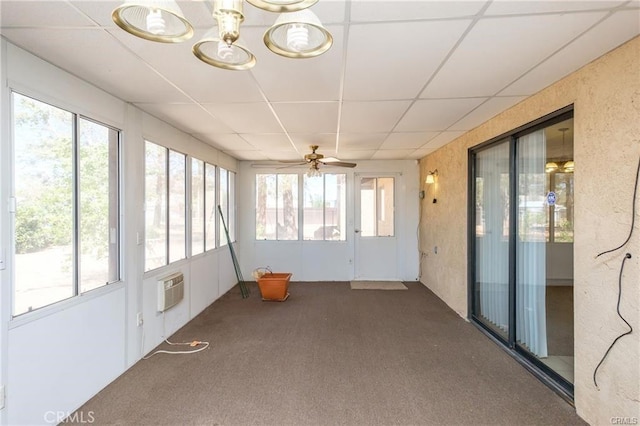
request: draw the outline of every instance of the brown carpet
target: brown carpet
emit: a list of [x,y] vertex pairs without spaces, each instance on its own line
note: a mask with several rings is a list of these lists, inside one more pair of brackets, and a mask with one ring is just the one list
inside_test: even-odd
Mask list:
[[406,283],[409,291],[350,291],[349,282],[341,283],[291,283],[289,300],[282,303],[262,302],[257,287],[252,285],[250,299],[241,299],[237,286],[171,337],[171,341],[208,340],[212,347],[195,355],[158,355],[138,363],[81,408],[82,413],[92,412],[96,424],[159,425],[458,425],[517,425],[583,424],[573,408],[530,374],[495,344],[458,316],[431,292],[419,283]]
[[574,315],[573,300],[573,286],[546,286],[546,293],[547,334],[548,352],[549,356],[574,356],[574,327],[573,319]]

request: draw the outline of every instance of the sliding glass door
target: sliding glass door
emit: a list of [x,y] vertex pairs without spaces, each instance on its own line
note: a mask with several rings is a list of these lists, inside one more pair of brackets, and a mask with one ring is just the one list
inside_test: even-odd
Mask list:
[[498,139],[470,151],[470,279],[470,296],[471,318],[510,349],[526,359],[571,395],[573,387],[573,192],[573,119],[570,111]]
[[478,320],[504,338],[508,340],[509,328],[509,268],[510,208],[509,139],[476,153],[475,161],[475,237],[475,282],[474,311],[477,315]]

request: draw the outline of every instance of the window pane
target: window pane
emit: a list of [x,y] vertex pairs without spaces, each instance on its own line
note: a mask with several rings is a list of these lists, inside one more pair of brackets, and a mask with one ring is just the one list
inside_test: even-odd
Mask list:
[[15,284],[14,315],[18,315],[74,295],[74,263],[73,240],[74,226],[73,211],[74,207],[73,186],[73,114],[15,93],[13,97],[13,121],[15,156],[15,196],[17,205],[15,219]]
[[394,236],[394,178],[378,178],[377,187],[377,199],[378,219],[377,236]]
[[[220,199],[219,204],[221,208],[224,218],[225,223],[226,223],[228,227],[228,172],[226,169],[220,168],[219,185],[219,195]],[[220,235],[220,246],[228,244],[221,216],[220,221],[219,229]]]
[[167,264],[167,228],[166,224],[167,212],[167,172],[166,168],[167,160],[167,149],[147,141],[145,145],[146,152],[145,161],[145,271],[151,270]]
[[276,239],[276,174],[258,174],[256,177],[256,239],[272,240]]
[[204,252],[204,216],[205,212],[204,199],[204,162],[198,159],[192,158],[191,165],[191,245],[191,254],[196,255]]
[[298,240],[298,229],[297,225],[298,215],[298,175],[294,174],[280,174],[277,179],[278,188],[277,189],[277,222],[278,226],[276,235],[278,240]]
[[230,238],[232,242],[236,242],[236,217],[235,219],[236,211],[236,199],[235,182],[236,174],[233,172],[229,172],[228,176],[229,178],[228,207],[228,225]]
[[346,240],[346,234],[345,230],[346,222],[346,174],[324,174],[325,184],[325,198],[324,203],[325,213],[324,215],[325,219],[324,236],[326,240]]
[[214,249],[216,245],[216,229],[215,231],[216,220],[216,173],[215,166],[205,163],[205,207],[206,205],[205,214],[205,249],[208,250]]
[[319,177],[312,177],[304,176],[303,233],[303,238],[307,240],[346,240],[344,229],[346,221],[345,184],[346,174],[324,174]]
[[557,172],[553,174],[554,184],[554,191],[557,198],[552,210],[554,215],[554,242],[573,242],[573,190],[574,176],[573,172],[569,173],[563,173]]
[[186,155],[173,151],[169,151],[169,254],[169,261],[172,262],[186,258],[186,211],[185,207],[186,191]]
[[303,238],[306,240],[324,240],[324,211],[323,207],[324,203],[324,180],[323,176],[311,177],[305,175],[303,183],[304,184],[303,219]]
[[118,132],[100,124],[80,118],[79,123],[78,159],[79,163],[79,248],[79,265],[80,292],[84,292],[118,280]]
[[364,237],[369,237],[376,236],[376,213],[377,178],[362,178],[360,186],[360,206],[361,216],[360,221],[361,235]]

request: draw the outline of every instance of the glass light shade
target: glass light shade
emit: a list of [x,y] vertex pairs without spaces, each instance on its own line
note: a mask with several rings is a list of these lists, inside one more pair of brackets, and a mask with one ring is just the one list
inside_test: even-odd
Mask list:
[[555,162],[547,162],[545,166],[545,172],[549,173],[554,171],[558,169],[558,164]]
[[310,178],[316,177],[320,177],[322,176],[322,172],[319,169],[317,164],[312,164],[307,172],[307,176]]
[[193,46],[193,52],[196,57],[207,64],[220,68],[230,70],[246,70],[252,68],[256,62],[255,56],[247,49],[237,42],[233,44],[229,44],[218,37],[218,29],[214,27],[206,33],[202,39]]
[[286,12],[293,12],[305,9],[317,3],[318,0],[247,0],[250,4],[256,7],[267,11],[279,13]]
[[307,58],[317,56],[327,51],[333,43],[333,39],[330,33],[324,28],[316,15],[308,9],[290,13],[284,13],[279,16],[273,26],[266,31],[263,38],[265,44],[270,50],[279,55],[291,58]]
[[168,43],[179,42],[190,39],[193,35],[193,28],[187,20],[176,2],[172,0],[127,0],[112,12],[112,19],[122,29],[138,37],[152,41]]
[[435,179],[433,174],[428,174],[425,180],[426,185],[427,184],[431,184],[435,183]]
[[563,166],[563,171],[568,172],[573,172],[575,167],[574,161],[572,160],[568,160]]

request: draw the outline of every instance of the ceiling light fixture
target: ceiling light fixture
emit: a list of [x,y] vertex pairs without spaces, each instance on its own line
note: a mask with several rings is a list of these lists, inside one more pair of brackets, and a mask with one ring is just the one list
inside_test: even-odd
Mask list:
[[[266,46],[275,53],[290,58],[308,58],[320,55],[328,50],[334,42],[331,34],[325,29],[317,16],[307,8],[315,4],[319,0],[246,0],[251,4],[261,9],[273,12],[286,12],[279,16],[274,25],[265,32],[263,39]],[[210,65],[229,70],[244,70],[252,68],[256,62],[255,56],[245,47],[237,43],[240,36],[240,24],[244,21],[243,6],[244,0],[212,0],[212,14],[218,26],[208,31],[200,41],[195,43],[192,50],[197,58]],[[112,19],[119,27],[132,34],[147,40],[168,43],[185,41],[193,36],[193,28],[176,2],[172,0],[124,0],[126,1],[112,12]]]
[[115,9],[112,13],[112,20],[122,29],[138,37],[152,41],[168,43],[180,42],[190,39],[193,35],[193,28],[187,20],[176,2],[172,0],[149,1],[141,0],[126,0],[123,4]]
[[293,12],[308,8],[318,2],[318,0],[246,0],[251,4],[256,7],[267,11],[280,13],[285,12]]
[[318,163],[317,161],[312,161],[314,162],[310,163],[310,167],[306,175],[310,178],[317,177],[321,177],[323,173],[319,170]]

